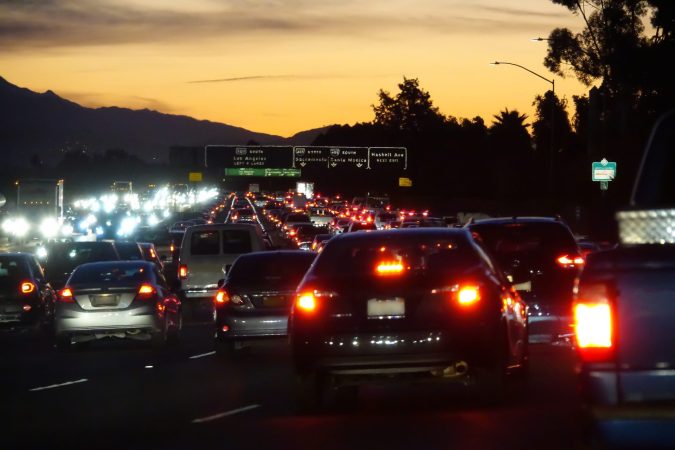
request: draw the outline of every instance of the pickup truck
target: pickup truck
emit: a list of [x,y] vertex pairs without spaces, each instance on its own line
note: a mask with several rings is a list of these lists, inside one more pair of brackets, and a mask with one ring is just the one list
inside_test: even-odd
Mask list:
[[675,448],[675,110],[660,118],[653,131],[644,155],[629,207],[617,213],[620,243],[615,249],[590,253],[575,288],[574,312],[579,381],[588,414],[591,440],[602,448]]

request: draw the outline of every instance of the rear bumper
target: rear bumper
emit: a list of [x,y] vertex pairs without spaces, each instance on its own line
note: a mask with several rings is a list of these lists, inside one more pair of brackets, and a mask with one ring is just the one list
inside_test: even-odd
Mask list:
[[326,336],[311,340],[293,336],[292,341],[293,355],[296,367],[300,371],[315,369],[337,374],[354,375],[380,375],[402,373],[426,373],[432,376],[432,372],[442,371],[461,362],[466,363],[469,367],[492,365],[494,350],[485,341],[457,339],[443,332],[409,332],[386,335],[382,334],[363,334]]
[[[288,335],[288,315],[236,315],[219,314],[217,318],[218,334],[218,338],[248,338],[271,337],[282,337]],[[222,332],[223,326],[227,326],[230,329],[226,332]]]
[[581,372],[581,384],[594,430],[600,440],[614,448],[673,448],[675,444],[675,370],[645,370],[641,371],[587,370]]
[[54,325],[56,334],[71,334],[76,333],[81,334],[110,331],[137,330],[154,332],[162,330],[162,321],[152,306],[145,306],[120,310],[88,311],[83,310],[77,306],[57,308]]

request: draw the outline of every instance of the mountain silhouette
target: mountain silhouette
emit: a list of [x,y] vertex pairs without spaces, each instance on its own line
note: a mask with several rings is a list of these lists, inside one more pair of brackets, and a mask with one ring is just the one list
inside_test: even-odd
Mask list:
[[198,120],[188,116],[167,114],[147,109],[138,110],[116,107],[89,108],[60,97],[50,90],[40,94],[17,86],[0,77],[0,156],[5,164],[26,166],[35,155],[48,164],[59,161],[66,150],[79,149],[94,153],[113,148],[122,149],[146,161],[168,161],[169,147],[174,146],[201,146],[209,144],[244,144],[255,142],[264,145],[308,145],[328,127],[301,132],[289,138],[268,134],[253,132],[242,128],[205,120]]

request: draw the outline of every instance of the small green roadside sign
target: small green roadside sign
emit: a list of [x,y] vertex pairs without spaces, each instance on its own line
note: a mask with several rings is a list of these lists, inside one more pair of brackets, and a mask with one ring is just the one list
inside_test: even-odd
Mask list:
[[281,168],[224,168],[224,176],[245,176],[268,177],[301,177],[301,169]]
[[612,181],[616,177],[617,163],[615,162],[610,162],[605,159],[601,161],[592,163],[592,181],[597,181],[601,182],[606,181]]

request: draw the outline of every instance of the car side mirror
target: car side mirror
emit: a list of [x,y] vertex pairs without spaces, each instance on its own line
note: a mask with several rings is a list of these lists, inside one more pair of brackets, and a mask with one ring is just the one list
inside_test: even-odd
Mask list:
[[220,288],[224,285],[225,281],[225,279],[219,279],[217,283],[217,287]]
[[222,270],[223,274],[227,274],[231,267],[231,264],[227,264],[222,266]]

